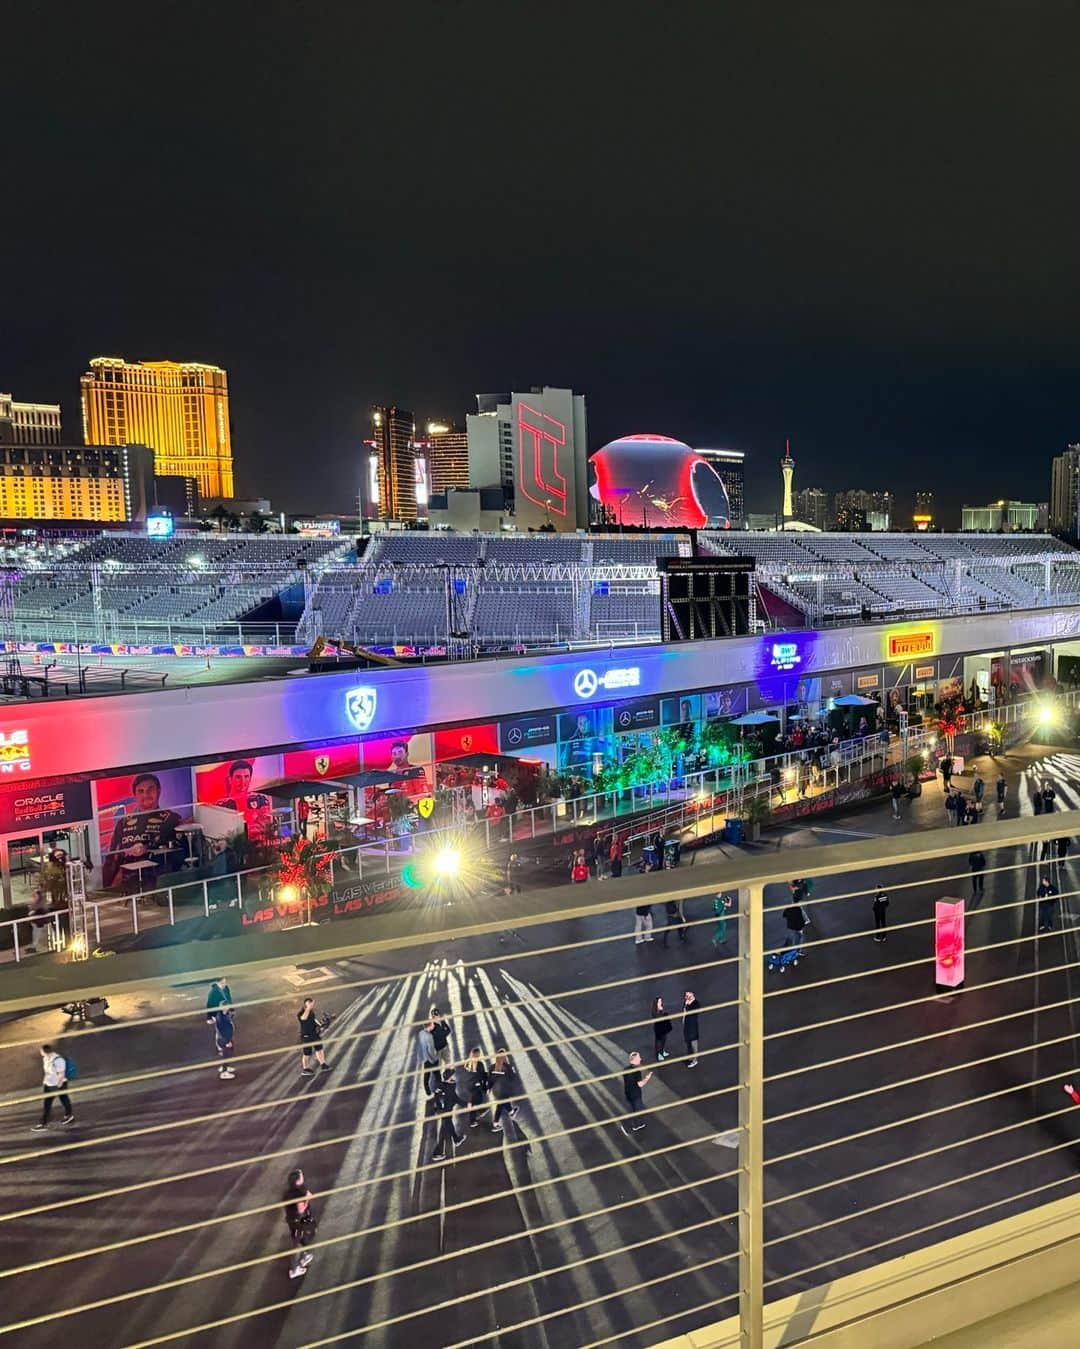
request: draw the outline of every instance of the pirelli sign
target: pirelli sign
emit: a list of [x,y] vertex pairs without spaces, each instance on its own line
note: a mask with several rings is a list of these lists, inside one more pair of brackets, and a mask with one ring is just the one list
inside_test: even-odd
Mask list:
[[930,630],[886,634],[886,656],[889,661],[907,661],[931,656],[935,654],[936,644],[936,633]]

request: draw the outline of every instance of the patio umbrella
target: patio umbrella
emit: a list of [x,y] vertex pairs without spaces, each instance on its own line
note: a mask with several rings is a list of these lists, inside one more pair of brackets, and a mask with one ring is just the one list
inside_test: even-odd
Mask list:
[[760,726],[765,724],[778,722],[778,718],[767,713],[763,712],[749,712],[733,720],[732,724],[742,726]]
[[869,706],[876,705],[875,700],[856,694],[848,694],[834,699],[834,707],[850,707]]
[[342,776],[337,785],[360,789],[394,785],[426,776],[423,767],[415,766],[403,774],[387,770],[368,770]]

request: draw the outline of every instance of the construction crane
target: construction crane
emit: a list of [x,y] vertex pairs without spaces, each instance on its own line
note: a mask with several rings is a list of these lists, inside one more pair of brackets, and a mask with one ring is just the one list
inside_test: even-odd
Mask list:
[[354,644],[343,639],[329,639],[323,635],[319,635],[308,653],[308,660],[313,661],[319,660],[330,646],[337,652],[343,652],[355,658],[375,665],[387,667],[399,667],[403,663],[396,659]]

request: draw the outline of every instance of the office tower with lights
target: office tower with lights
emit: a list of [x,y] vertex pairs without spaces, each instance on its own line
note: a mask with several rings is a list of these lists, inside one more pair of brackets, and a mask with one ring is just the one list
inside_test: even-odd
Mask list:
[[797,521],[810,525],[819,530],[826,530],[829,514],[829,496],[822,488],[808,487],[794,493],[794,517]]
[[862,488],[837,493],[834,505],[834,527],[841,530],[852,527],[840,523],[841,520],[862,517],[865,523],[860,528],[876,531],[886,531],[890,530],[894,507],[894,495],[889,491],[869,491]]
[[914,498],[914,508],[912,520],[915,531],[924,532],[934,529],[935,500],[933,491],[917,491]]
[[737,450],[698,448],[697,453],[710,463],[723,483],[727,493],[730,515],[731,526],[735,528],[743,528],[745,519],[745,484],[744,480],[745,460],[745,453]]
[[1049,506],[1049,527],[1054,532],[1072,538],[1080,537],[1080,444],[1073,443],[1066,446],[1065,450],[1052,460],[1051,487]]
[[[391,405],[374,407],[371,412],[372,436],[366,444],[369,457],[368,498],[370,505],[370,517],[410,524],[418,519],[417,456],[414,415],[409,411]],[[426,484],[426,461],[424,479]]]
[[450,490],[469,488],[468,438],[466,430],[446,422],[432,421],[427,424],[425,445],[429,474],[430,493],[443,494]]
[[587,528],[589,520],[587,425],[585,397],[568,389],[534,386],[529,392],[500,395],[478,395],[478,412],[466,418],[470,487],[501,486],[512,499],[516,528],[523,532],[540,529],[566,533]]
[[233,496],[233,470],[227,376],[221,367],[199,363],[160,361],[131,363],[116,357],[93,358],[89,371],[80,378],[84,443],[88,445],[147,444],[155,451],[155,472],[161,476],[194,477],[204,498]]
[[11,394],[0,392],[0,445],[10,444],[25,445],[59,445],[61,441],[61,410],[58,404],[25,403],[16,401]]

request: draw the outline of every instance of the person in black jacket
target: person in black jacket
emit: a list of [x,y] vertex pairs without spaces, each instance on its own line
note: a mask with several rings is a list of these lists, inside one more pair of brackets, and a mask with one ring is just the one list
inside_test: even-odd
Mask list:
[[806,915],[801,903],[794,903],[783,911],[783,915],[787,929],[787,934],[784,943],[785,947],[801,948],[806,924]]
[[986,867],[986,857],[982,851],[976,850],[969,854],[968,861],[972,879],[972,898],[984,893],[984,871]]
[[876,888],[872,908],[875,930],[874,941],[880,943],[887,939],[886,932],[889,896],[879,883]]
[[676,927],[680,941],[686,941],[688,937],[687,923],[680,902],[668,899],[665,903],[665,927],[663,935],[663,948],[668,948],[671,929]]
[[[329,1071],[330,1066],[326,1063],[323,1045],[319,1039],[323,1026],[315,1010],[315,998],[308,997],[303,1000],[302,1008],[297,1014],[302,1061],[301,1072],[304,1076],[313,1076],[312,1056],[322,1071]],[[330,1023],[327,1017],[325,1024]]]
[[445,1068],[436,1086],[435,1093],[435,1108],[438,1118],[438,1130],[435,1149],[431,1161],[441,1161],[445,1159],[447,1142],[452,1143],[455,1148],[461,1146],[466,1140],[466,1134],[458,1134],[455,1121],[455,1112],[458,1104],[455,1074],[453,1068]]
[[444,1017],[437,1005],[432,1004],[428,1015],[433,1025],[431,1032],[435,1048],[437,1061],[445,1068],[450,1066],[452,1062],[452,1055],[449,1044],[452,1033],[452,1029],[449,1019]]
[[667,1038],[672,1028],[672,1023],[664,1009],[662,997],[658,996],[652,1001],[651,1014],[653,1020],[655,1048],[655,1055],[658,1061],[662,1061],[671,1056],[665,1047]]
[[490,1077],[479,1047],[473,1047],[463,1065],[463,1079],[462,1084],[463,1094],[469,1105],[468,1115],[470,1128],[477,1128],[481,1118],[488,1108],[487,1098],[490,1087]]
[[290,1261],[289,1277],[294,1279],[304,1276],[314,1256],[302,1250],[317,1234],[317,1223],[312,1204],[312,1197],[302,1169],[296,1168],[289,1173],[283,1195],[283,1202],[285,1206],[285,1217],[295,1251],[295,1257]]
[[504,1114],[514,1119],[519,1111],[519,1102],[509,1100],[520,1092],[517,1086],[518,1076],[511,1056],[505,1048],[498,1049],[490,1065],[491,1092],[496,1103],[492,1128],[493,1132],[502,1132],[504,1127],[501,1121]]
[[687,990],[684,994],[684,1005],[682,1021],[682,1031],[687,1053],[689,1057],[685,1067],[692,1068],[697,1066],[698,1061],[697,1057],[699,1037],[699,1017],[700,1005],[693,992]]

